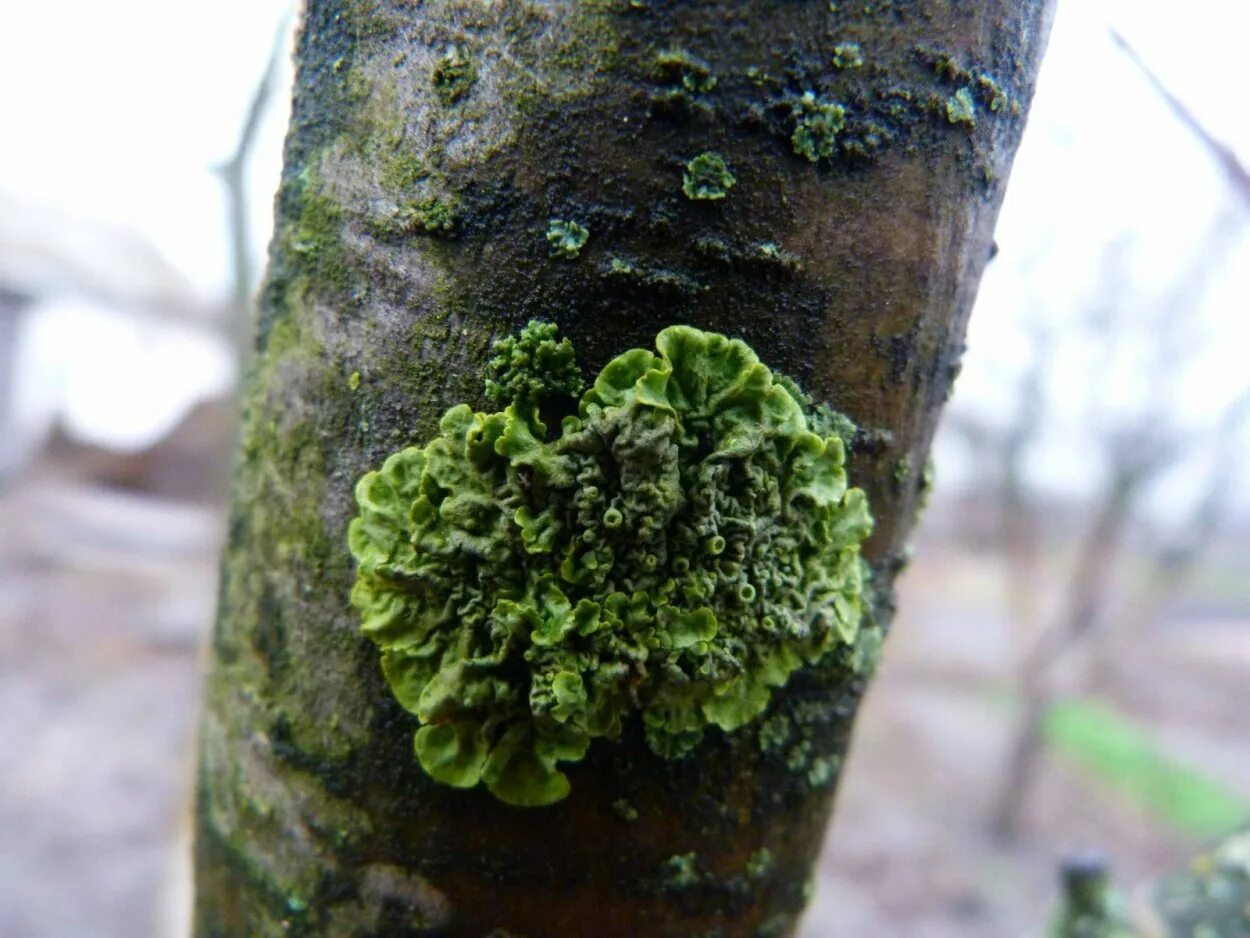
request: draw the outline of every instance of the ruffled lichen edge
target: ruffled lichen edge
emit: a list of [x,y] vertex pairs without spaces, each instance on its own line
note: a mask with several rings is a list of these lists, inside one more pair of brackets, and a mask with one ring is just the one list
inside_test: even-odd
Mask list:
[[[695,748],[709,727],[732,733],[765,713],[773,690],[834,647],[851,648],[861,628],[864,569],[859,548],[873,526],[864,493],[847,485],[842,421],[815,407],[792,382],[771,372],[744,342],[683,325],[658,334],[656,352],[633,348],[609,362],[582,397],[572,348],[549,324],[531,323],[519,336],[498,342],[487,389],[504,410],[480,414],[464,403],[446,411],[435,440],[397,452],[356,486],[360,515],[350,524],[349,543],[358,567],[352,602],[362,615],[364,632],[380,647],[385,677],[400,704],[420,719],[414,745],[421,767],[436,781],[464,789],[481,784],[504,803],[548,805],[567,796],[571,784],[559,765],[582,759],[593,739],[618,737],[627,719],[640,718],[649,748],[664,758],[679,758]],[[563,409],[559,433],[547,430]]]

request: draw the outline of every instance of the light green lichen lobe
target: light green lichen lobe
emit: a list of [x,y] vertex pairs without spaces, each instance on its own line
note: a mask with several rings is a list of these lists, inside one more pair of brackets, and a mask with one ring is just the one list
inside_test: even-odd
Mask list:
[[682,50],[669,50],[660,53],[656,58],[653,70],[653,76],[656,80],[680,86],[687,91],[693,93],[706,93],[712,91],[717,83],[717,79],[706,62]]
[[837,135],[845,127],[845,108],[840,103],[819,98],[811,91],[805,93],[796,100],[793,109],[795,127],[790,139],[795,153],[814,163],[822,159],[830,159],[836,152]]
[[552,219],[545,235],[552,247],[553,253],[572,259],[577,258],[589,237],[589,230],[577,222],[558,219]]
[[835,46],[832,60],[835,67],[839,69],[849,69],[858,68],[863,65],[863,61],[861,49],[858,43],[850,42]]
[[704,152],[691,159],[687,164],[683,179],[683,192],[690,200],[717,200],[725,198],[728,192],[737,182],[722,155],[712,152]]
[[970,129],[976,125],[975,101],[969,88],[961,88],[949,98],[946,104],[946,114],[949,123],[957,125],[961,124]]
[[[580,761],[594,738],[617,738],[626,719],[640,718],[649,748],[669,759],[692,751],[710,726],[730,733],[762,716],[775,689],[831,649],[853,647],[861,630],[861,545],[872,527],[864,493],[846,483],[843,439],[768,369],[745,343],[684,326],[669,327],[658,335],[655,352],[634,348],[608,363],[584,395],[568,341],[556,342],[554,326],[533,322],[520,336],[498,342],[488,392],[504,409],[480,414],[463,404],[446,411],[437,438],[395,454],[356,486],[360,512],[348,534],[358,573],[351,601],[362,614],[364,631],[381,649],[384,674],[399,703],[417,716],[416,757],[430,777],[455,787],[483,786],[509,805],[544,805],[565,798],[571,786],[559,763]],[[567,412],[557,433],[543,417]]]

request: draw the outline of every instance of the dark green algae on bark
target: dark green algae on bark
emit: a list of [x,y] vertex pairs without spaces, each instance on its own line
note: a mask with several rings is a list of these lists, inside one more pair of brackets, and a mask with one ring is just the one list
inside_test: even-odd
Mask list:
[[[669,762],[649,752],[635,724],[570,768],[570,797],[548,808],[515,808],[431,782],[412,755],[415,720],[394,702],[347,598],[354,577],[346,540],[354,482],[393,451],[430,440],[449,405],[483,405],[481,379],[492,341],[534,317],[552,320],[576,343],[586,375],[677,322],[746,339],[764,361],[856,421],[849,477],[867,492],[877,528],[865,551],[874,568],[872,616],[883,627],[922,475],[894,478],[899,459],[923,466],[937,412],[957,368],[964,326],[1041,51],[1048,16],[1044,3],[610,2],[311,2],[300,35],[294,108],[255,354],[245,392],[244,421],[206,694],[198,791],[196,928],[200,935],[788,935],[801,909],[864,680],[838,655],[795,673],[756,724],[708,737],[688,758]],[[720,199],[689,199],[682,186],[689,163],[715,152],[735,181]],[[550,219],[574,219],[592,234],[573,257],[552,255]]]

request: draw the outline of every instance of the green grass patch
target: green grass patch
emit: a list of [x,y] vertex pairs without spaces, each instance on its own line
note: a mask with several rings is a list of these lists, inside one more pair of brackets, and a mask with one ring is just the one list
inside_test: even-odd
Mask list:
[[1068,757],[1114,789],[1178,831],[1202,838],[1224,834],[1250,819],[1250,802],[1217,780],[1170,757],[1159,748],[1147,731],[1103,704],[1074,699],[1053,705],[1045,717],[1044,736],[1048,747]]

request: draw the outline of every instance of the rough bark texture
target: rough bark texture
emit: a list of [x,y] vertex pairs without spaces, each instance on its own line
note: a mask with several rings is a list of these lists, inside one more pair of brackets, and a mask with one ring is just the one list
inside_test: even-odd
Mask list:
[[[1049,22],[1047,0],[933,0],[835,4],[814,0],[426,0],[310,0],[300,37],[295,103],[244,423],[206,699],[199,781],[196,916],[198,934],[443,934],[451,936],[786,935],[800,914],[862,687],[835,683],[817,667],[797,674],[775,698],[766,724],[711,739],[684,761],[653,756],[635,732],[593,746],[586,761],[570,766],[571,797],[548,809],[511,809],[483,793],[432,784],[412,757],[413,718],[394,702],[347,598],[353,576],[345,540],[355,479],[403,445],[427,441],[448,405],[482,402],[482,374],[491,341],[535,316],[552,319],[574,340],[587,373],[682,321],[746,339],[767,363],[856,421],[851,480],[867,490],[877,526],[867,552],[875,571],[875,617],[888,620],[891,588],[924,487],[926,451],[962,352],[963,334]],[[792,140],[808,92],[844,107],[844,126],[815,163]],[[682,193],[686,162],[709,150],[723,156],[737,181],[724,199],[696,202]],[[577,257],[554,256],[545,234],[551,218],[576,221],[591,233]]]

